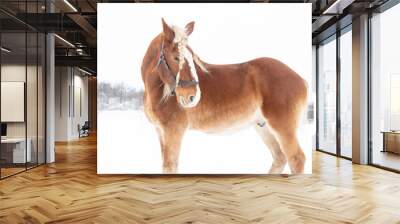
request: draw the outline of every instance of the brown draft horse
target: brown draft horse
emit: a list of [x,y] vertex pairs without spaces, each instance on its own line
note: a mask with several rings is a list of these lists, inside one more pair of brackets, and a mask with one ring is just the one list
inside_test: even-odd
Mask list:
[[273,163],[268,173],[281,173],[288,162],[292,173],[304,173],[305,156],[298,142],[296,133],[307,99],[307,83],[295,72],[280,61],[270,58],[258,58],[244,63],[236,64],[216,65],[202,62],[187,44],[188,36],[193,32],[194,22],[188,23],[184,29],[174,26],[168,26],[162,18],[163,31],[152,40],[144,57],[141,68],[142,76],[145,87],[144,102],[146,115],[156,128],[159,138],[161,147],[164,173],[176,173],[177,169],[182,138],[186,130],[191,129],[212,133],[230,131],[251,125],[255,127],[273,156]]

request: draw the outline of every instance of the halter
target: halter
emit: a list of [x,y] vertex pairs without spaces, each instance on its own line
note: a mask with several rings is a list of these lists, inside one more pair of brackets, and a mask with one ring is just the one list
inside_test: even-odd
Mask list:
[[[157,63],[157,67],[162,63],[165,65],[168,70],[172,73],[172,72],[169,65],[168,64],[165,58],[164,51],[164,41],[163,41],[161,46],[161,50],[159,58]],[[178,82],[176,82],[176,86],[186,88],[184,87],[189,87],[198,85],[199,83],[198,81],[194,80],[178,80]],[[175,80],[176,78],[174,75],[173,79]]]

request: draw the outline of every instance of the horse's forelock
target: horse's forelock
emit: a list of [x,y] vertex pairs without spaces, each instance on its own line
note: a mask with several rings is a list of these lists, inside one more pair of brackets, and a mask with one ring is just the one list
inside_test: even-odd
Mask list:
[[188,36],[185,30],[179,27],[174,25],[173,27],[172,25],[172,29],[174,32],[175,36],[173,42],[176,43],[180,43],[184,45],[187,45],[187,42]]
[[[208,71],[197,55],[189,48],[188,43],[188,35],[187,35],[185,30],[177,26],[173,26],[171,27],[174,32],[175,36],[173,42],[177,44],[179,55],[179,70],[181,70],[185,62],[185,58],[188,62],[188,65],[190,69],[190,72],[197,82],[198,81],[198,77],[194,64],[197,64],[202,71],[206,73],[208,73]],[[168,84],[164,84],[164,88],[163,92],[162,101],[164,101],[168,98],[173,95],[174,88],[172,88]],[[175,80],[179,81],[180,72],[179,71]],[[198,86],[197,89],[199,90]]]

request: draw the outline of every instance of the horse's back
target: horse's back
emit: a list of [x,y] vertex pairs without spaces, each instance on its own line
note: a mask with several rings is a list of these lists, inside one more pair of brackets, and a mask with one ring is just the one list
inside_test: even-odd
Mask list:
[[[222,86],[226,87],[235,91],[233,94],[237,95],[243,93],[250,95],[255,94],[257,98],[262,97],[264,101],[282,101],[282,103],[290,103],[296,101],[303,101],[307,96],[307,83],[303,78],[287,65],[277,59],[266,57],[262,57],[251,60],[247,62],[236,64],[218,66],[219,68],[217,76],[221,78],[214,78],[216,82],[214,84],[222,89]],[[211,72],[211,77],[214,75]],[[224,91],[231,92],[226,90]]]

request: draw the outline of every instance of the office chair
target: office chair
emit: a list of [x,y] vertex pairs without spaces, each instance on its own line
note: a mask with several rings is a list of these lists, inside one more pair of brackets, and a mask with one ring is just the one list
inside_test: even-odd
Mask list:
[[85,121],[85,123],[81,126],[83,127],[79,127],[81,125],[78,125],[79,132],[79,138],[82,137],[87,137],[89,135],[89,131],[90,127],[89,121]]

